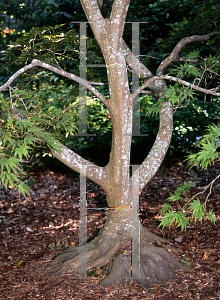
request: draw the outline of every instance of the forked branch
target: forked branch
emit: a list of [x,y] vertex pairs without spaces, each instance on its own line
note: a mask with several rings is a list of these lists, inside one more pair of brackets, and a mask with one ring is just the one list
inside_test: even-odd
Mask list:
[[163,80],[167,80],[174,81],[189,87],[192,89],[202,92],[206,94],[209,94],[220,97],[220,93],[217,93],[215,90],[217,90],[217,88],[214,90],[208,89],[202,88],[196,85],[190,83],[181,79],[172,76],[166,75],[164,76],[156,76],[149,79],[144,82],[144,84],[139,87],[133,94],[133,98],[134,98],[146,88],[150,86],[154,81]]
[[[60,153],[56,152],[53,153],[53,156],[73,170],[85,176],[91,180],[95,182],[104,188],[105,188],[108,183],[107,173],[105,168],[96,165],[83,158],[79,155],[65,146],[61,144],[61,151]],[[86,173],[83,173],[81,169],[82,166],[87,166],[86,171]]]
[[187,44],[195,42],[199,42],[209,40],[212,36],[220,34],[220,31],[215,31],[217,32],[213,32],[206,35],[195,35],[188,37],[182,38],[177,44],[174,48],[170,55],[165,59],[162,61],[157,70],[157,76],[160,76],[164,74],[168,66],[177,59],[179,53],[183,47]]
[[12,82],[19,76],[26,71],[33,68],[38,66],[49,70],[55,73],[67,78],[75,81],[79,83],[88,89],[99,99],[105,104],[108,109],[109,109],[109,104],[105,97],[99,92],[86,80],[79,77],[78,76],[59,69],[55,67],[35,59],[31,62],[32,63],[22,68],[12,75],[4,85],[0,86],[0,92],[4,90],[8,87],[9,87]]
[[97,2],[98,1],[85,0],[81,0],[81,4],[88,20],[91,23],[99,23],[103,21],[103,18]]
[[140,78],[152,77],[153,76],[152,74],[148,69],[131,51],[123,39],[122,42],[122,48],[125,58],[126,62],[130,67],[135,74]]
[[114,30],[115,36],[115,40],[117,40],[121,39],[123,34],[124,24],[126,17],[130,1],[131,0],[123,0],[125,1],[118,0],[114,0],[110,17],[111,27],[112,25],[112,30]]
[[[134,55],[122,38],[122,42],[121,45],[122,49],[126,62],[130,67],[135,74],[140,78],[148,78],[153,76],[152,74],[144,64]],[[100,9],[101,9],[103,4],[103,0],[97,0]],[[110,14],[110,11],[107,13]]]
[[173,112],[172,105],[169,101],[162,104],[160,112],[160,121],[159,130],[152,148],[148,155],[139,168],[132,177],[137,175],[139,172],[139,187],[141,192],[145,186],[152,178],[159,168],[165,156],[171,141],[173,125]]

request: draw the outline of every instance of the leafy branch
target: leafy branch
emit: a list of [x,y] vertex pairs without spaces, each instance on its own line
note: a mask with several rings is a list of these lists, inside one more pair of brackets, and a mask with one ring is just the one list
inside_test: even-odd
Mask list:
[[187,159],[188,163],[188,166],[192,167],[195,166],[203,168],[201,169],[206,169],[209,165],[213,165],[215,163],[219,162],[220,159],[218,149],[220,145],[219,141],[220,133],[220,127],[217,125],[209,125],[207,129],[207,134],[205,134],[201,140],[196,146],[199,149],[197,153],[189,155]]
[[28,70],[38,66],[49,70],[55,73],[79,83],[88,89],[102,101],[106,106],[107,107],[109,107],[109,104],[105,97],[99,92],[91,85],[89,84],[87,80],[81,78],[74,74],[66,72],[48,64],[35,59],[30,63],[16,72],[8,79],[6,83],[1,86],[0,87],[0,91],[2,91],[9,87],[12,82],[19,76]]
[[7,111],[7,106],[11,105],[2,98],[0,104],[1,108],[0,117],[0,185],[6,188],[18,189],[19,194],[28,195],[31,193],[30,187],[22,180],[27,176],[27,172],[23,170],[23,163],[29,160],[30,154],[36,146],[41,147],[44,145],[53,151],[60,151],[59,141],[53,137],[50,133],[41,128],[38,128],[31,120],[24,118],[19,118],[19,113],[9,109]]
[[[196,183],[188,183],[184,182],[184,185],[176,189],[175,194],[168,198],[168,203],[166,202],[161,209],[159,213],[161,216],[161,221],[159,227],[164,227],[168,226],[170,227],[173,223],[177,225],[177,227],[181,227],[182,230],[186,230],[186,226],[190,224],[190,219],[195,219],[195,224],[199,218],[201,222],[205,218],[206,218],[215,224],[216,220],[215,216],[212,210],[206,211],[206,205],[208,200],[209,194],[210,196],[212,186],[215,180],[217,180],[220,176],[219,175],[211,182],[205,190],[193,196],[192,198],[188,199],[184,197],[185,193],[189,192],[190,188],[192,188]],[[210,192],[206,198],[205,202],[201,203],[199,199],[194,199],[200,194],[206,192],[204,191],[210,186]],[[185,201],[187,202],[182,206],[177,202],[178,209],[177,211],[173,209],[173,203],[179,201]]]

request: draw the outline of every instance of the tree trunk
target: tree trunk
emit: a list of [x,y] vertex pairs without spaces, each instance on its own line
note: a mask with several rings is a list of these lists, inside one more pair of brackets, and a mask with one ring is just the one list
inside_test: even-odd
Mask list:
[[[139,200],[131,200],[133,196],[132,191],[134,187],[131,182],[136,180],[138,185],[137,192],[139,196],[139,185],[141,190],[157,171],[162,162],[168,148],[170,142],[172,130],[172,108],[169,102],[162,105],[161,107],[159,131],[153,147],[147,158],[142,164],[139,169],[135,171],[131,177],[129,176],[130,160],[130,154],[132,130],[132,107],[131,96],[129,90],[124,56],[121,47],[116,47],[105,56],[107,66],[111,66],[114,61],[114,67],[108,67],[108,71],[110,98],[109,108],[113,124],[112,143],[112,147],[108,164],[104,169],[100,170],[101,177],[105,176],[105,181],[98,182],[96,177],[96,182],[100,183],[105,191],[109,210],[108,209],[107,220],[99,235],[87,245],[83,251],[87,252],[87,269],[98,268],[111,264],[111,272],[100,284],[104,286],[112,284],[118,284],[122,283],[126,280],[134,281],[151,288],[153,282],[162,282],[175,277],[175,271],[185,269],[185,266],[180,263],[164,250],[153,245],[158,242],[163,243],[162,239],[151,233],[141,225],[139,230],[139,225],[137,212]],[[76,275],[82,273],[79,261],[79,250],[74,247],[70,247],[51,262],[50,267],[55,274],[67,273]],[[66,150],[61,154],[63,162],[70,166],[72,165],[68,152]],[[140,266],[139,263],[138,239],[138,232],[140,232]],[[159,88],[163,87],[163,83],[158,82]],[[136,255],[132,255],[136,245]],[[55,154],[56,158],[60,158],[59,154]],[[131,271],[131,257],[132,259],[132,274]],[[136,237],[131,237],[131,233]],[[95,168],[91,173],[94,174]]]
[[[138,174],[134,172],[132,177],[129,176],[129,165],[125,164],[122,158],[118,165],[113,158],[117,156],[123,157],[122,148],[117,145],[122,141],[117,139],[117,134],[115,134],[115,141],[113,133],[113,145],[115,142],[114,157],[111,152],[110,163],[106,166],[107,177],[106,179],[107,185],[103,187],[105,191],[108,205],[107,218],[106,222],[99,234],[95,239],[88,243],[84,254],[87,255],[87,269],[99,268],[107,265],[110,273],[100,284],[106,286],[113,284],[121,284],[125,281],[133,281],[148,287],[152,287],[153,282],[160,283],[176,277],[175,272],[186,269],[186,266],[180,263],[163,249],[156,247],[155,244],[162,244],[164,240],[150,232],[140,224],[139,230],[139,222],[137,211],[139,201],[135,202],[132,192],[135,187],[131,182],[136,180],[136,189],[139,190],[139,182],[137,177],[133,176]],[[69,248],[55,258],[49,266],[50,270],[56,275],[65,273],[77,275],[82,273],[79,261],[79,248],[70,246]],[[139,263],[139,257],[137,250],[140,241],[140,266]],[[136,245],[136,255],[132,255],[135,250]],[[131,270],[131,257],[132,259],[132,273]],[[121,169],[117,168],[121,165]],[[140,234],[140,238],[136,233]]]
[[[176,277],[175,272],[187,269],[188,268],[174,258],[163,249],[159,248],[155,245],[165,242],[163,239],[151,233],[140,224],[140,267],[139,264],[139,255],[133,258],[132,253],[132,249],[134,246],[134,242],[131,238],[131,229],[134,230],[134,223],[131,224],[131,209],[121,208],[116,209],[108,210],[107,215],[107,219],[105,224],[97,237],[87,244],[87,257],[87,270],[95,269],[105,266],[109,269],[110,273],[105,279],[99,283],[103,286],[107,286],[111,284],[123,284],[125,281],[130,282],[136,282],[150,288],[153,283],[160,283]],[[81,273],[79,261],[79,248],[71,246],[55,258],[49,265],[49,269],[53,275],[70,274],[77,276]],[[115,198],[107,199],[112,203],[118,203]],[[136,264],[140,269],[133,267]],[[131,270],[131,263],[132,264],[132,273]],[[120,192],[117,193],[121,196]]]
[[[131,63],[131,53],[126,50],[126,46],[122,40],[123,27],[128,7],[129,0],[119,1],[114,1],[109,19],[103,19],[96,1],[81,0],[82,4],[95,36],[101,48],[106,63],[110,98],[108,102],[108,108],[113,123],[112,146],[108,165],[104,169],[96,166],[90,170],[88,162],[84,161],[65,147],[60,155],[55,153],[56,157],[72,168],[77,169],[73,164],[88,164],[87,177],[100,184],[106,193],[107,202],[109,208],[106,222],[99,235],[80,251],[87,252],[87,269],[98,268],[109,264],[113,261],[110,274],[101,282],[102,285],[119,284],[127,280],[132,280],[147,286],[152,286],[152,282],[161,282],[175,277],[175,271],[186,268],[164,250],[153,245],[157,242],[163,243],[162,239],[151,233],[139,223],[137,211],[139,207],[139,201],[138,197],[139,193],[156,172],[162,162],[170,143],[172,132],[172,105],[168,102],[161,105],[159,131],[152,149],[148,156],[130,178],[129,174],[132,128],[132,97],[130,93],[126,65],[126,57]],[[78,275],[81,271],[79,262],[79,248],[70,247],[51,262],[50,267],[55,274],[67,273]],[[160,98],[165,88],[165,83],[160,79],[150,85],[155,95]],[[151,75],[151,73],[142,66],[143,74]],[[140,239],[140,256],[139,258],[138,245]],[[132,274],[131,271],[131,256],[132,258]]]
[[[106,195],[109,211],[108,209],[107,220],[99,235],[84,248],[80,248],[87,257],[87,269],[98,268],[111,264],[111,273],[100,283],[104,286],[112,284],[118,284],[122,283],[126,280],[134,281],[151,288],[153,282],[162,282],[175,277],[175,271],[185,269],[185,266],[172,257],[164,250],[153,245],[158,242],[163,243],[162,239],[151,233],[141,225],[139,230],[139,221],[137,212],[138,206],[138,198],[135,202],[133,191],[135,187],[131,182],[136,182],[136,196],[143,188],[156,172],[161,164],[168,148],[170,142],[172,130],[172,108],[169,102],[165,103],[161,106],[159,131],[152,149],[148,156],[139,168],[129,177],[130,159],[130,153],[132,130],[132,107],[131,96],[129,91],[124,57],[120,48],[114,49],[114,54],[117,50],[117,55],[114,55],[114,68],[109,68],[108,72],[109,80],[111,101],[109,106],[113,124],[112,143],[112,148],[108,165],[104,168],[98,169],[98,175],[94,176],[97,169],[94,165],[93,171],[87,172],[87,176],[102,185]],[[50,269],[56,274],[66,273],[75,275],[82,274],[82,270],[79,261],[79,249],[74,247],[70,247],[55,258],[50,265]],[[63,153],[59,154],[54,155],[72,168],[71,156],[76,156],[64,147]],[[111,52],[106,59],[106,64],[111,66]],[[140,266],[139,263],[138,240],[140,239]],[[131,257],[132,259],[132,274],[131,271]],[[159,82],[158,86],[164,86]],[[103,178],[99,182],[98,178]],[[140,238],[138,235],[140,231]]]
[[[209,40],[212,36],[219,35],[219,30],[205,35],[195,35],[182,38],[173,49],[169,56],[162,61],[157,69],[155,77],[139,60],[130,50],[122,38],[125,20],[130,0],[115,0],[108,3],[112,7],[109,13],[103,6],[103,0],[80,0],[95,37],[102,51],[106,64],[109,87],[109,99],[106,98],[86,80],[81,78],[74,74],[35,59],[16,72],[0,87],[0,91],[5,90],[20,75],[34,67],[41,67],[79,83],[91,92],[106,105],[112,120],[113,127],[112,140],[112,147],[108,166],[100,167],[84,159],[63,145],[61,145],[61,153],[54,152],[54,156],[69,167],[97,183],[103,188],[106,194],[108,206],[107,220],[99,235],[87,245],[81,244],[79,248],[71,246],[61,254],[56,257],[49,265],[49,269],[56,274],[68,273],[77,275],[86,273],[85,267],[82,263],[82,258],[87,260],[86,269],[98,268],[107,265],[111,265],[111,272],[100,284],[107,285],[114,283],[122,283],[125,279],[132,280],[147,286],[151,286],[153,282],[161,282],[175,277],[175,271],[185,270],[186,266],[180,263],[164,250],[156,247],[155,242],[164,243],[162,239],[151,233],[139,223],[137,211],[139,207],[139,194],[158,170],[166,154],[171,140],[173,121],[173,112],[172,105],[168,99],[166,103],[162,100],[166,86],[165,80],[170,80],[211,95],[220,96],[216,89],[206,89],[176,77],[165,75],[167,68],[176,61],[185,60],[177,57],[184,46],[190,43]],[[159,104],[160,110],[160,119],[159,130],[153,146],[149,154],[139,167],[133,173],[131,177],[129,173],[132,130],[132,102],[140,92],[144,92],[155,97]],[[138,77],[144,79],[143,84],[130,94],[126,65],[127,64]]]

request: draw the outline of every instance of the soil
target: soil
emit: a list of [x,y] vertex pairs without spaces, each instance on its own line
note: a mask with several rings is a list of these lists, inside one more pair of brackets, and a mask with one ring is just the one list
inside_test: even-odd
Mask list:
[[[140,217],[142,224],[152,232],[168,240],[169,244],[173,249],[171,253],[184,263],[190,266],[189,270],[183,273],[178,273],[178,278],[163,284],[155,284],[151,290],[137,284],[125,284],[117,286],[102,287],[97,283],[106,276],[105,269],[90,270],[86,279],[77,279],[69,275],[50,277],[43,267],[64,249],[70,245],[77,246],[79,238],[79,178],[52,171],[42,171],[36,170],[30,173],[28,182],[32,187],[33,192],[30,197],[21,197],[14,191],[0,188],[0,293],[0,299],[48,299],[52,300],[59,299],[95,300],[100,299],[164,299],[183,299],[187,300],[202,299],[220,299],[220,181],[216,181],[213,185],[207,208],[214,211],[217,219],[216,226],[207,220],[195,223],[193,220],[184,232],[174,226],[163,229],[158,227],[160,220],[158,213],[166,199],[174,193],[175,189],[186,181],[197,182],[187,197],[193,196],[199,192],[204,191],[204,187],[220,173],[220,167],[214,166],[205,171],[188,169],[179,161],[175,160],[162,167],[140,196]],[[87,216],[87,235],[89,240],[96,236],[106,220],[106,214],[104,210],[95,210],[89,209]],[[88,208],[97,208],[106,207],[105,194],[99,186],[88,180],[87,185],[87,196]],[[209,191],[208,190],[198,198],[203,202]]]

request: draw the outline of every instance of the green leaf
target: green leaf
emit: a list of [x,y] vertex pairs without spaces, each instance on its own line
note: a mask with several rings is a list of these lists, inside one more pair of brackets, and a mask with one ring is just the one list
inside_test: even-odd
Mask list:
[[185,199],[181,196],[185,196],[183,195],[191,189],[189,188],[191,188],[197,183],[190,183],[184,182],[184,184],[176,189],[175,191],[175,195],[173,195],[167,199],[170,201],[175,201],[182,200]]
[[28,150],[31,148],[29,147],[24,143],[18,148],[16,150],[15,148],[14,155],[17,156],[22,160],[23,157],[28,157],[29,155]]
[[216,218],[214,212],[213,214],[213,210],[210,210],[206,215],[209,220],[213,223],[214,223],[214,226],[216,222]]
[[202,169],[206,169],[208,166],[213,164],[218,161],[220,159],[218,150],[219,146],[219,142],[217,139],[220,135],[220,127],[216,125],[209,125],[207,129],[207,134],[205,134],[200,142],[197,146],[200,149],[197,153],[189,155],[186,160],[188,163],[186,164],[190,167],[197,166],[197,167],[201,166]]
[[202,224],[202,220],[205,215],[205,211],[204,204],[201,204],[200,200],[197,197],[197,199],[190,203],[189,206],[189,210],[192,211],[192,218],[196,219],[195,220],[195,224],[196,222],[199,217]]
[[17,186],[17,188],[19,195],[22,194],[24,196],[30,196],[31,191],[32,191],[30,187],[30,185],[29,187],[26,183],[22,182]]
[[183,196],[182,198],[177,192],[176,190],[175,195],[170,196],[168,199],[168,201],[174,201],[183,200]]
[[198,153],[190,155],[187,159],[188,163],[188,166],[192,166],[190,167],[197,166],[201,166],[202,169],[205,169],[210,165],[214,164],[215,160],[218,160],[219,158],[219,153],[215,150],[217,150],[217,146],[213,142],[207,141],[206,144],[202,145]]
[[178,226],[176,227],[181,227],[182,230],[186,230],[186,226],[189,224],[189,220],[185,215],[185,214],[181,212],[177,212],[171,211],[166,213],[165,213],[163,217],[162,218],[160,225],[159,223],[159,228],[161,225],[164,229],[165,226],[169,226],[169,228],[174,223]]
[[198,49],[196,50],[194,50],[186,55],[186,58],[189,59],[198,59],[200,52]]
[[168,203],[164,203],[159,213],[160,214],[162,215],[163,214],[167,212],[170,212],[171,211],[171,207]]

